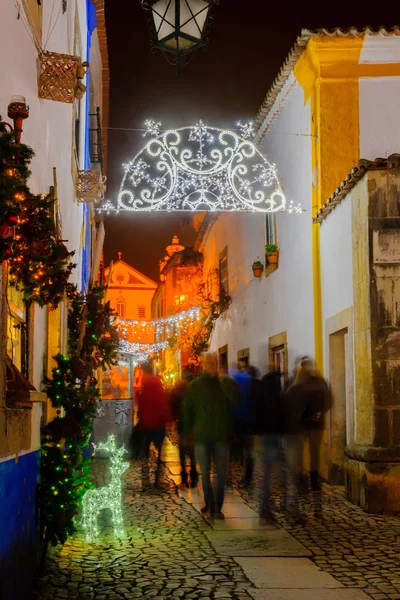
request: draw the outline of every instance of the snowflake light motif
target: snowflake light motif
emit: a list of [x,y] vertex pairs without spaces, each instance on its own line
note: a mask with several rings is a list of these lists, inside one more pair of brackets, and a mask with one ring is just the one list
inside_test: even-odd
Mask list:
[[143,135],[144,138],[148,135],[154,136],[156,137],[160,134],[161,122],[157,122],[153,120],[149,119],[146,119],[144,123],[145,127],[145,131]]
[[[280,184],[275,166],[269,163],[249,138],[255,133],[253,123],[240,124],[241,136],[233,131],[209,126],[200,120],[193,126],[160,132],[160,124],[148,119],[145,132],[152,136],[132,160],[124,165],[124,174],[118,197],[118,209],[132,211],[224,211],[269,212],[286,211],[286,199]],[[100,211],[108,212],[112,210],[107,202],[107,207],[100,207]],[[292,206],[290,212],[296,212]]]
[[238,128],[241,132],[241,134],[242,138],[246,139],[250,138],[254,138],[256,133],[253,122],[249,122],[245,123],[238,122],[237,124]]

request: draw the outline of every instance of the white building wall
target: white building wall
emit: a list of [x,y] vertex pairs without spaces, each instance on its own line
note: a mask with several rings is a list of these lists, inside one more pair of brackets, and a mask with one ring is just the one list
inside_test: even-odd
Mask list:
[[[39,64],[37,51],[31,37],[24,24],[26,19],[17,17],[17,11],[13,2],[4,2],[0,24],[0,71],[2,78],[0,89],[0,113],[7,121],[7,108],[12,95],[23,95],[30,108],[30,116],[23,124],[22,142],[32,147],[36,153],[31,164],[32,174],[27,184],[34,193],[48,193],[50,187],[53,183],[53,166],[57,169],[58,195],[61,214],[62,236],[69,250],[77,250],[73,260],[79,264],[72,274],[71,281],[79,284],[81,280],[81,271],[80,260],[82,244],[83,206],[77,203],[73,173],[75,157],[73,153],[74,120],[73,105],[38,98],[38,84]],[[82,59],[86,60],[87,39],[86,6],[85,0],[78,0],[78,14],[76,14],[74,1],[67,4],[67,12],[63,15],[57,8],[58,18],[51,16],[51,3],[43,2],[43,42],[47,50],[70,54],[74,52],[74,33],[79,28],[81,41]],[[46,336],[46,312],[35,305],[34,328],[34,363],[33,384],[40,390],[43,365],[43,354]],[[81,159],[78,168],[84,168],[84,141],[86,96],[81,101]]]
[[322,223],[320,227],[321,276],[323,307],[323,321],[352,306],[353,302],[353,292],[352,271],[353,267],[352,254],[352,205],[351,194],[348,194],[344,200],[329,215]]
[[293,87],[280,114],[259,148],[276,167],[287,199],[301,204],[305,211],[301,214],[276,214],[277,237],[280,252],[278,269],[267,277],[253,278],[251,265],[255,259],[264,257],[265,234],[265,216],[257,214],[225,214],[220,215],[202,249],[205,256],[205,276],[209,268],[218,266],[219,253],[228,245],[228,268],[232,303],[228,311],[218,319],[211,341],[210,351],[214,351],[228,343],[228,360],[230,364],[237,361],[237,351],[250,347],[250,362],[262,371],[266,371],[268,359],[268,338],[286,330],[290,369],[294,360],[300,354],[314,354],[312,265],[311,252],[311,190],[312,180],[311,157],[310,116],[309,105],[304,106],[303,90],[293,81]]
[[[352,314],[353,302],[353,263],[352,240],[352,197],[349,193],[345,198],[327,218],[322,222],[320,232],[321,277],[324,361],[324,374],[328,379],[330,368],[328,320],[339,316],[339,314],[349,308]],[[337,317],[337,323],[344,321]],[[351,322],[347,322],[347,326],[351,327]]]
[[399,153],[400,121],[399,109],[400,85],[400,77],[377,77],[375,78],[360,78],[359,83],[359,104],[360,126],[360,157],[374,160],[378,157],[386,157],[393,153]]

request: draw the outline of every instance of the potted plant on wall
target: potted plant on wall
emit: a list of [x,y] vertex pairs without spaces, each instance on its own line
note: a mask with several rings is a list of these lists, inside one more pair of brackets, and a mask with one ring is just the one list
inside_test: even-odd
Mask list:
[[252,267],[254,276],[256,277],[260,277],[262,275],[264,268],[264,266],[262,262],[261,262],[258,257],[257,260],[254,261]]
[[272,244],[268,244],[265,246],[265,250],[267,258],[269,264],[277,264],[279,255],[279,250],[277,245]]

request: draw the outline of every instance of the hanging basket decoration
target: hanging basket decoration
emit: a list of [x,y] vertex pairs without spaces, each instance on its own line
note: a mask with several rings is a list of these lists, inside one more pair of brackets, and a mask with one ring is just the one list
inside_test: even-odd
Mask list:
[[104,200],[106,177],[102,175],[101,171],[97,170],[78,170],[77,189],[77,198],[79,202],[93,203],[96,204]]
[[77,56],[62,54],[51,52],[45,52],[40,57],[40,65],[39,88],[38,94],[39,98],[66,103],[72,103],[74,98],[81,99],[86,90],[82,80],[86,73],[85,67],[88,67],[88,63],[81,63],[81,59]]

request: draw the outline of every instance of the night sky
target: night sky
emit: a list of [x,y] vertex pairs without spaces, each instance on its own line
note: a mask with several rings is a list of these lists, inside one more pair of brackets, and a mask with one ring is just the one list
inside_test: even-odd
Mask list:
[[[106,0],[106,20],[111,81],[110,102],[107,197],[115,201],[123,173],[121,164],[134,156],[144,143],[142,132],[116,130],[112,128],[142,128],[145,118],[154,118],[168,128],[190,125],[201,119],[212,126],[231,128],[239,120],[250,120],[254,118],[262,101],[302,28],[334,27],[338,26],[395,24],[398,16],[390,6],[380,5],[378,18],[376,4],[369,9],[358,2],[320,4],[319,9],[309,3],[268,2],[264,0],[221,0],[215,11],[215,19],[209,35],[210,43],[207,51],[197,51],[189,65],[183,67],[183,76],[177,77],[174,65],[169,65],[162,52],[152,53],[146,14],[138,0]],[[163,257],[165,245],[169,244],[173,235],[177,234],[184,245],[192,245],[195,238],[191,213],[157,213],[149,214],[124,212],[117,216],[106,216],[105,263],[117,259],[117,251],[121,251],[124,260],[158,282],[158,260]]]

